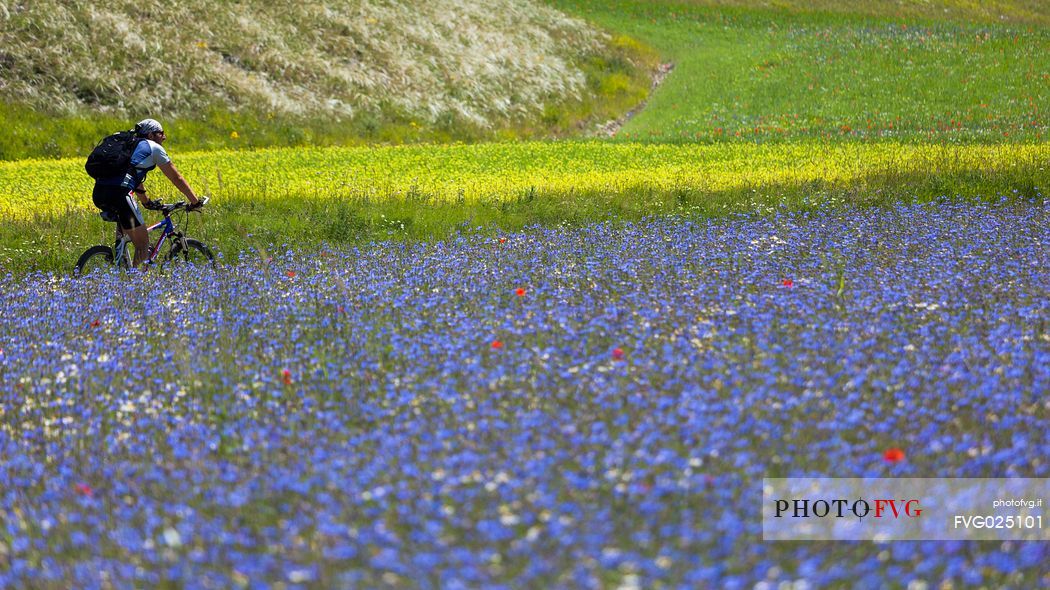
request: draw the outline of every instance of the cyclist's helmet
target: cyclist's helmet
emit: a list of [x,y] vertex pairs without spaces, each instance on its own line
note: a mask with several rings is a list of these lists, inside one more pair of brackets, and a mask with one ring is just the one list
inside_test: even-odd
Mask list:
[[148,118],[137,123],[135,127],[135,134],[140,137],[145,137],[151,133],[164,131],[161,125],[156,119]]

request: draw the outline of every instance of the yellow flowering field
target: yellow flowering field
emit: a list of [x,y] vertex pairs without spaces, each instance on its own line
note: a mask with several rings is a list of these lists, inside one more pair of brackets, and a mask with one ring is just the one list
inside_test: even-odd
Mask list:
[[[536,143],[332,148],[285,148],[254,151],[225,151],[173,154],[178,167],[198,191],[212,194],[217,209],[236,202],[307,199],[347,202],[378,202],[403,199],[434,204],[491,203],[520,198],[522,194],[628,196],[641,191],[711,193],[732,192],[753,187],[803,188],[810,183],[849,186],[858,190],[877,190],[887,183],[915,178],[945,178],[944,189],[951,192],[953,179],[971,178],[996,187],[998,177],[1011,180],[999,188],[1007,192],[1018,179],[1030,178],[1036,185],[1046,177],[1045,162],[1050,161],[1050,144],[964,145],[897,143],[667,145],[587,142]],[[92,183],[78,159],[0,162],[0,211],[6,219],[26,220],[42,214],[95,210],[90,199]],[[172,187],[155,171],[146,184],[163,196],[173,196]]]

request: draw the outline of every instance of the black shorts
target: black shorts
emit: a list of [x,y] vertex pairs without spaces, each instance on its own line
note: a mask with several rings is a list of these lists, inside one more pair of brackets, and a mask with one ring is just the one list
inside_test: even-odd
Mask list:
[[127,188],[120,186],[111,186],[96,184],[93,191],[93,202],[101,211],[108,211],[116,216],[122,229],[129,230],[144,224],[141,211]]

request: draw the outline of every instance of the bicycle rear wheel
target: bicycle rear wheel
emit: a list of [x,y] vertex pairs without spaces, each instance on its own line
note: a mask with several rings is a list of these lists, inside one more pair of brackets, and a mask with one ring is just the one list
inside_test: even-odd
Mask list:
[[86,250],[79,258],[74,268],[74,276],[82,276],[96,272],[100,269],[111,269],[113,266],[113,260],[114,256],[112,247],[101,245],[97,245]]
[[216,268],[214,256],[208,247],[202,243],[194,239],[185,239],[186,248],[183,248],[182,240],[174,240],[166,260],[168,265],[190,264],[199,265],[206,265],[213,269]]

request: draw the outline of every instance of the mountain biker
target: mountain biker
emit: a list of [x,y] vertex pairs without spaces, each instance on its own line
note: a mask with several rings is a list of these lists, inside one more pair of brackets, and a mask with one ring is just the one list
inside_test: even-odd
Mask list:
[[152,209],[159,207],[159,202],[152,201],[147,195],[143,183],[149,171],[158,166],[177,189],[184,194],[189,202],[188,210],[196,208],[200,202],[195,193],[175,167],[162,145],[167,137],[159,122],[148,117],[135,125],[136,137],[141,138],[132,155],[128,172],[123,175],[96,180],[93,192],[93,202],[101,211],[109,211],[117,215],[119,228],[128,235],[135,247],[133,266],[138,266],[148,255],[148,233],[143,221],[142,213],[130,193],[135,193],[144,207]]

